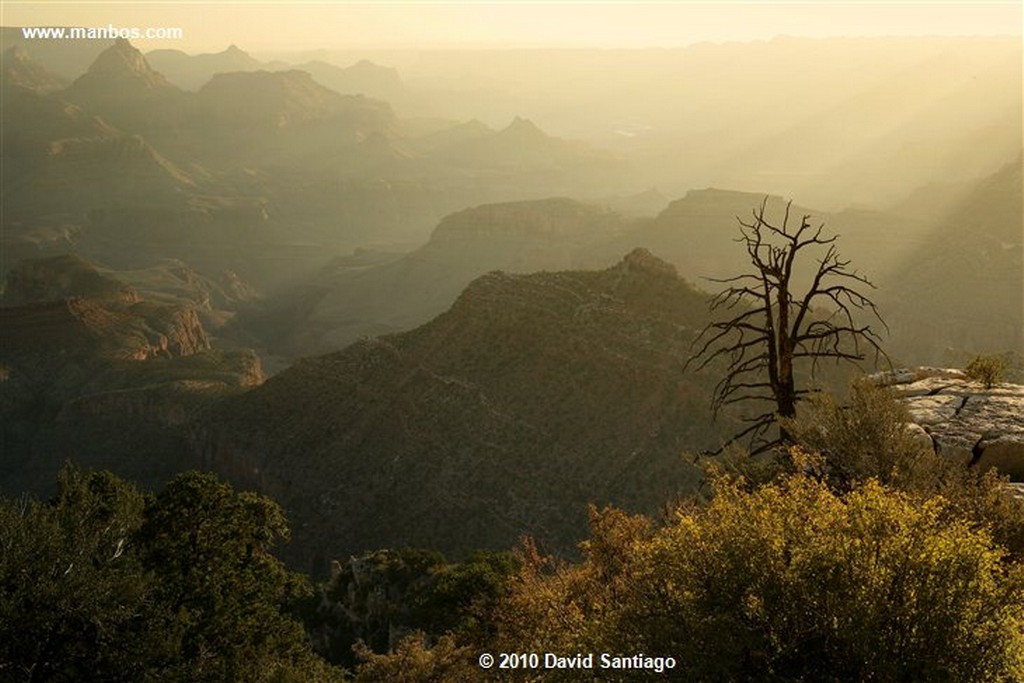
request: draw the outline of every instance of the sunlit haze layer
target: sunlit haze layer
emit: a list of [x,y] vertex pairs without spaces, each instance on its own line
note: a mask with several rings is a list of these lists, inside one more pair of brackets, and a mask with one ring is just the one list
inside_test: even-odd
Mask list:
[[218,50],[241,40],[249,50],[297,50],[312,48],[603,47],[677,47],[704,41],[745,41],[769,39],[778,35],[817,37],[909,35],[1021,35],[1021,4],[1017,2],[991,3],[536,3],[194,3],[50,3],[4,2],[2,23],[7,26],[51,25],[56,26],[171,26],[184,28],[184,37],[170,45],[162,41],[140,41],[140,48],[171,47],[187,51]]

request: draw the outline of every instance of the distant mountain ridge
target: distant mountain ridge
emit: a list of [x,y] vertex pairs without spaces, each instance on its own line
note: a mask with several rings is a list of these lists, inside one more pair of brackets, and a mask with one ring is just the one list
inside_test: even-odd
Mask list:
[[402,79],[396,69],[379,65],[364,59],[345,67],[320,60],[314,60],[300,63],[266,62],[255,58],[233,43],[223,51],[215,53],[189,54],[175,49],[158,49],[147,52],[145,56],[153,68],[165,74],[170,81],[187,90],[198,91],[216,76],[223,73],[265,71],[283,71],[296,70],[308,73],[319,83],[341,94],[361,94],[375,99],[390,100],[404,96]]
[[342,265],[329,265],[302,286],[276,296],[265,318],[256,324],[267,332],[276,347],[302,355],[342,348],[362,336],[406,330],[423,323],[447,309],[471,280],[493,269],[519,273],[607,265],[585,258],[589,247],[608,241],[627,228],[628,223],[611,211],[566,198],[552,198],[541,200],[488,204],[456,212],[439,221],[426,245],[408,254],[372,268],[350,268],[343,259]]
[[7,50],[11,47],[19,47],[27,52],[32,59],[48,71],[56,75],[66,82],[70,82],[82,75],[99,54],[113,44],[115,40],[34,40],[25,38],[21,27],[3,26],[0,30],[0,42]]
[[[629,219],[595,205],[562,198],[483,205],[450,214],[437,224],[428,243],[406,256],[378,266],[357,270],[326,267],[303,286],[275,295],[271,305],[279,312],[269,317],[271,328],[288,331],[274,339],[292,352],[317,353],[344,346],[362,335],[401,331],[421,323],[445,309],[470,280],[494,268],[514,272],[605,267],[634,247],[644,247],[671,263],[689,280],[730,277],[749,270],[748,255],[734,243],[738,233],[737,217],[747,220],[767,197],[752,193],[709,188],[689,191],[684,197],[673,201],[653,219]],[[795,229],[806,214],[815,227],[824,223],[826,235],[838,234],[839,253],[863,274],[875,279],[921,243],[927,226],[908,218],[866,211],[831,214],[793,204],[788,228]],[[767,218],[780,226],[786,202],[780,197],[767,198]],[[803,287],[813,258],[799,264],[797,284]],[[714,282],[700,286],[717,291]]]
[[[176,87],[128,41],[119,40],[99,54],[88,70],[67,87],[55,91],[34,63],[19,52],[16,60],[24,87],[4,97],[5,188],[18,188],[6,195],[5,211],[10,229],[4,232],[3,268],[21,258],[64,252],[71,246],[87,256],[132,267],[136,246],[144,243],[151,258],[179,258],[211,271],[232,270],[263,287],[368,241],[421,240],[441,216],[471,204],[538,196],[540,187],[551,186],[565,193],[596,182],[601,186],[622,170],[595,150],[549,136],[522,120],[503,131],[486,133],[479,149],[467,147],[452,157],[450,143],[431,150],[402,135],[388,103],[359,94],[339,94],[301,70],[248,70],[216,73],[196,93]],[[254,66],[244,52],[230,49],[211,63]],[[352,73],[371,79],[381,69],[361,62]],[[275,255],[269,260],[262,255],[269,246]],[[235,243],[238,249],[224,250],[224,243]]]
[[254,58],[233,43],[222,52],[190,55],[182,51],[173,49],[158,49],[147,52],[145,56],[153,68],[166,75],[169,80],[184,89],[195,91],[208,82],[217,73],[258,70],[267,68],[266,64]]
[[[351,100],[319,84],[306,72],[298,70],[268,72],[261,71],[240,71],[217,74],[199,90],[199,99],[203,106],[209,109],[210,115],[234,125],[252,123],[279,127],[323,119],[343,113]],[[383,110],[387,105],[380,105]]]
[[706,298],[679,279],[671,266],[639,249],[606,270],[549,272],[518,276],[494,272],[474,280],[446,313],[412,331],[357,343],[337,353],[302,360],[255,390],[224,402],[206,421],[200,447],[205,465],[270,493],[285,504],[295,528],[294,562],[302,566],[374,547],[426,546],[461,555],[477,547],[500,549],[515,543],[522,533],[534,534],[548,548],[570,552],[585,527],[585,504],[614,502],[632,509],[652,509],[693,485],[696,473],[679,455],[714,432],[705,418],[707,395],[702,379],[682,374],[682,359],[694,334],[707,319]]
[[1024,243],[1022,191],[1022,157],[980,181],[931,232],[920,250],[906,257],[887,274],[879,298],[890,314],[902,354],[913,352],[920,362],[936,364],[958,359],[947,354],[987,354],[1014,351],[1024,354]]
[[608,153],[600,153],[586,145],[560,139],[546,134],[530,120],[516,116],[507,127],[493,133],[485,132],[481,135],[468,135],[460,139],[454,139],[447,145],[435,152],[443,159],[451,163],[481,168],[532,167],[547,168],[586,163],[587,159],[595,161],[603,157],[607,162],[614,157]]
[[98,113],[113,124],[130,132],[141,132],[142,128],[162,125],[172,113],[167,110],[182,101],[183,91],[168,82],[164,76],[151,68],[141,52],[124,39],[118,39],[112,46],[101,53],[86,72],[61,93],[62,97],[91,111]]
[[368,97],[385,100],[391,102],[400,101],[406,96],[403,83],[398,71],[393,68],[379,65],[364,59],[347,67],[341,67],[318,60],[297,64],[293,68],[310,73],[317,81],[342,94],[362,94]]

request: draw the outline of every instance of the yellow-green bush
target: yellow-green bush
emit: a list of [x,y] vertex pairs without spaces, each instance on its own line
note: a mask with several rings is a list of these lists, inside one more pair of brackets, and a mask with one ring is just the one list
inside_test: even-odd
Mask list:
[[[666,676],[675,680],[727,681],[942,680],[971,681],[1018,680],[1023,673],[1021,629],[1024,617],[1024,576],[985,531],[949,513],[949,504],[941,497],[925,499],[868,481],[841,495],[808,475],[795,474],[751,492],[733,482],[721,482],[709,506],[680,509],[673,520],[658,531],[648,532],[634,518],[608,511],[595,517],[600,553],[589,553],[581,564],[527,571],[502,612],[500,647],[520,650],[544,646],[548,651],[642,653],[675,657],[679,665]],[[649,672],[602,672],[602,680],[646,680]],[[561,672],[545,680],[590,680],[594,672]]]

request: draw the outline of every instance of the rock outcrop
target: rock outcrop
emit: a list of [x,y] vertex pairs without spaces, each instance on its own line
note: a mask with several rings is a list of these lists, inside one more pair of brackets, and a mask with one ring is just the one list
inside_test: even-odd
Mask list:
[[50,73],[31,58],[26,50],[21,46],[16,45],[5,51],[0,62],[0,68],[3,74],[4,87],[14,86],[42,94],[60,89],[64,84],[60,78]]
[[65,99],[101,116],[125,132],[139,132],[144,129],[167,125],[173,118],[172,112],[182,101],[184,93],[165,79],[163,75],[152,69],[141,52],[124,39],[117,39],[115,44],[101,53],[85,73],[60,94]]
[[209,338],[193,309],[172,307],[140,301],[125,308],[95,299],[71,297],[61,300],[0,309],[5,330],[4,357],[18,357],[49,352],[69,356],[110,360],[146,360],[154,358],[175,358],[189,356],[210,348]]
[[918,431],[925,433],[938,453],[959,459],[971,465],[984,468],[995,467],[1015,481],[1024,481],[1024,385],[1000,383],[989,388],[968,378],[963,371],[952,369],[919,367],[892,371],[872,376],[876,382],[891,387],[905,402]]
[[69,254],[48,258],[23,261],[14,268],[3,283],[2,312],[6,337],[3,355],[14,357],[37,355],[45,352],[107,360],[125,359],[138,360],[185,357],[208,350],[212,345],[193,305],[167,304],[143,298],[133,286],[76,255]]
[[100,54],[88,70],[71,85],[66,94],[72,100],[92,103],[110,100],[122,101],[139,98],[156,93],[171,93],[179,91],[176,87],[167,82],[163,75],[151,68],[143,55],[126,40],[118,39],[115,44]]
[[0,441],[4,457],[0,458],[0,489],[46,495],[62,462],[70,458],[83,467],[111,470],[146,487],[158,486],[174,472],[194,467],[186,446],[187,424],[225,396],[258,385],[263,379],[259,359],[252,350],[215,350],[193,302],[175,293],[151,299],[149,289],[161,280],[139,271],[131,274],[146,290],[130,285],[115,272],[103,270],[78,257],[71,255],[25,262],[14,269],[5,283],[4,304],[0,309],[0,326],[4,330],[0,347]]
[[0,302],[5,306],[15,306],[59,300],[74,296],[104,299],[130,305],[140,300],[138,292],[126,282],[102,272],[91,263],[74,254],[66,254],[48,258],[25,260],[16,265],[8,274],[4,281]]

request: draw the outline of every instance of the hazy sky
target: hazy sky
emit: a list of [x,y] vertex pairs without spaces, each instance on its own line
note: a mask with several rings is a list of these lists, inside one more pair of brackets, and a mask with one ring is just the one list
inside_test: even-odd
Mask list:
[[247,50],[292,50],[309,48],[540,47],[676,47],[702,41],[739,41],[769,39],[775,36],[974,35],[1021,34],[1022,5],[1020,1],[992,3],[805,2],[801,3],[751,2],[561,2],[218,2],[52,2],[5,0],[0,5],[0,23],[6,26],[53,26],[182,27],[185,38],[173,41],[138,41],[142,49],[175,48],[191,52],[220,51],[233,42]]

